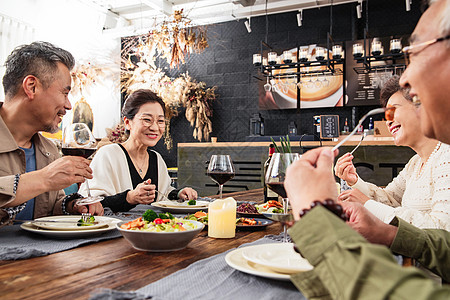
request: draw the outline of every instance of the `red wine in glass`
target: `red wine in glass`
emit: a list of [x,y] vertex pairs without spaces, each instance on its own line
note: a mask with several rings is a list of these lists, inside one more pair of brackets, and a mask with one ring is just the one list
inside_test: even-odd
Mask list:
[[[65,128],[63,133],[62,146],[62,151],[64,155],[74,156],[78,156],[86,158],[90,157],[96,150],[95,146],[96,142],[95,138],[90,130],[86,124],[82,123],[73,123]],[[77,200],[76,205],[87,205],[102,201],[105,198],[101,196],[91,196],[88,180],[85,180],[86,187],[88,196],[84,198]]]
[[277,221],[281,221],[283,224],[283,242],[287,242],[287,231],[286,224],[281,220],[291,220],[293,215],[289,212],[288,205],[288,200],[286,191],[284,185],[286,175],[286,171],[289,166],[301,157],[296,153],[274,153],[267,169],[265,180],[266,183],[269,188],[282,197],[283,205],[283,214],[265,214],[265,216],[273,220]]
[[212,155],[208,166],[207,175],[214,181],[219,184],[219,189],[220,199],[222,199],[222,194],[223,184],[230,180],[235,176],[235,172],[233,164],[229,155]]
[[271,183],[267,183],[268,187],[273,191],[283,198],[287,198],[287,194],[284,187],[284,183],[282,182],[269,182]]
[[208,176],[214,181],[220,185],[222,185],[233,178],[234,178],[235,174],[231,172],[210,172],[212,173],[207,172]]
[[62,152],[64,155],[75,156],[80,156],[86,158],[86,159],[90,157],[97,149],[95,148],[68,148],[64,147],[62,148]]

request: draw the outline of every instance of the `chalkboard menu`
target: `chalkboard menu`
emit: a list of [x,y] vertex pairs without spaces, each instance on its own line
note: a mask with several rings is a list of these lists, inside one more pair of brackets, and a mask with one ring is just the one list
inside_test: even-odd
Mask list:
[[[359,40],[355,41],[346,42],[346,54],[348,54],[348,57],[346,57],[346,79],[347,83],[346,94],[346,106],[379,105],[379,94],[380,90],[379,87],[373,85],[373,78],[374,74],[365,74],[367,73],[358,74],[355,72],[354,67],[359,67],[363,65],[356,62],[353,58],[352,52],[352,48],[354,43],[359,43],[364,44],[364,40]],[[367,50],[369,45],[369,41],[367,40]]]
[[335,138],[339,137],[339,116],[337,115],[321,115],[320,118],[320,138],[327,139]]
[[[346,41],[346,58],[345,67],[346,71],[345,75],[346,85],[346,89],[345,106],[379,105],[380,93],[383,83],[383,81],[392,76],[392,69],[387,68],[383,69],[386,64],[386,61],[372,61],[371,63],[372,67],[378,67],[379,69],[370,73],[362,73],[358,74],[354,69],[356,67],[362,67],[363,63],[357,63],[352,54],[353,48],[353,44],[357,43],[364,44],[364,40],[358,40],[354,41]],[[389,47],[390,37],[383,37],[379,39],[384,47],[384,52],[389,51]],[[366,49],[368,50],[371,39],[366,39]],[[401,38],[402,41],[407,41],[408,34]],[[395,69],[396,73],[400,73],[401,69]],[[393,60],[389,60],[388,63],[391,64]]]

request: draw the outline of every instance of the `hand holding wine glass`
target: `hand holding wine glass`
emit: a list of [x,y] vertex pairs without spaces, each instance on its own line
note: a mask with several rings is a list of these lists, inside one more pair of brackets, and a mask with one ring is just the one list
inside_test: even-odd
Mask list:
[[295,219],[298,220],[300,210],[309,209],[312,202],[316,200],[322,201],[326,199],[337,200],[337,192],[335,179],[331,169],[334,162],[335,152],[331,148],[321,147],[309,151],[302,155],[301,159],[293,164],[287,171],[285,186],[286,191],[289,196],[292,208],[292,212]]
[[269,188],[275,192],[282,197],[283,205],[283,214],[263,214],[267,217],[273,220],[283,222],[283,242],[287,242],[287,231],[285,222],[292,220],[292,216],[289,212],[288,197],[284,186],[284,182],[286,177],[286,171],[288,167],[301,157],[298,153],[274,153],[266,173],[265,181]]
[[[75,123],[70,125],[64,129],[62,145],[62,151],[64,155],[76,156],[80,156],[86,158],[90,157],[96,150],[95,145],[96,141],[92,133],[85,123]],[[88,193],[88,197],[82,198],[77,200],[76,204],[78,206],[91,204],[99,202],[104,199],[104,197],[98,196],[91,196],[89,187],[87,179],[85,181]]]
[[222,199],[223,184],[232,179],[235,175],[235,171],[234,166],[231,159],[229,155],[212,155],[210,161],[207,172],[207,175],[214,181],[219,184],[219,189],[220,199]]

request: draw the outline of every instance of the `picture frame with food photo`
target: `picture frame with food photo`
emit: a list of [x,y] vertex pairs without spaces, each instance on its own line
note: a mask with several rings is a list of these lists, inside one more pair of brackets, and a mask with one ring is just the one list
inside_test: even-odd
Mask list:
[[[301,76],[299,81],[296,75],[288,76],[276,76],[296,72],[293,68],[276,68],[271,71],[275,76],[259,83],[259,110],[265,110],[292,109],[313,108],[334,107],[340,107],[344,106],[344,63],[334,65],[335,70],[342,70],[342,72],[337,72],[334,74],[321,73],[320,71],[327,71],[327,65],[314,63],[309,66],[302,66],[299,71],[305,74]],[[325,48],[318,47],[316,44],[292,49],[283,52],[290,52],[293,62],[297,62],[297,51],[300,51],[299,58],[307,62],[317,62],[317,56],[319,55],[323,57],[323,53],[316,54],[317,49],[325,50]],[[263,86],[270,84],[270,91]],[[300,92],[300,98],[298,101],[298,92]]]

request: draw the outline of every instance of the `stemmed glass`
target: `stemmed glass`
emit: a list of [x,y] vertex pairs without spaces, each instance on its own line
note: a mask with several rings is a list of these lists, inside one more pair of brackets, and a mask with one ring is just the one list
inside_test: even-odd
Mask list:
[[270,214],[265,212],[263,215],[273,220],[283,222],[283,242],[287,242],[287,230],[285,222],[287,222],[293,219],[292,215],[288,209],[289,205],[286,191],[284,187],[284,183],[286,175],[286,170],[292,163],[300,158],[300,155],[297,153],[274,153],[271,160],[266,173],[265,181],[268,187],[282,197],[283,205],[283,213],[279,214],[275,213]]
[[[86,124],[82,123],[74,123],[64,128],[62,146],[62,151],[64,155],[81,156],[85,158],[89,158],[96,150],[95,145],[96,141],[92,133]],[[88,197],[82,198],[77,200],[76,205],[84,205],[96,203],[101,201],[105,197],[97,196],[92,196],[89,189],[88,180],[85,180],[88,193]]]
[[235,169],[231,159],[229,155],[212,155],[208,166],[207,175],[215,182],[219,185],[219,189],[220,199],[222,199],[223,184],[235,177]]

